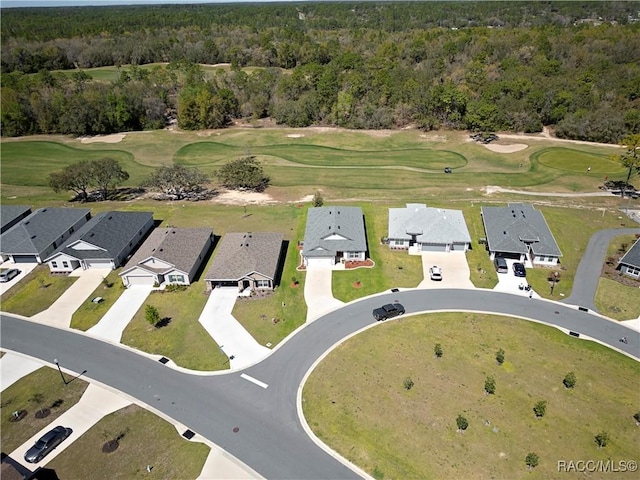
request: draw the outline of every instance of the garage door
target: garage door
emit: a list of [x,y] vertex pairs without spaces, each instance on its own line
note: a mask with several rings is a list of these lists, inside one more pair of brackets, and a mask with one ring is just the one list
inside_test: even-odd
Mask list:
[[466,244],[457,244],[455,243],[451,245],[451,251],[465,251],[466,249]]
[[307,261],[307,266],[311,267],[312,266],[333,266],[334,264],[334,258],[332,257],[321,257],[317,258],[308,258]]
[[13,255],[13,261],[16,263],[37,263],[37,259],[36,256],[32,255]]
[[445,252],[447,251],[447,246],[442,244],[428,244],[424,243],[422,244],[421,245],[421,250],[424,251]]
[[128,285],[150,285],[150,286],[154,285],[155,279],[153,276],[127,276],[126,279],[128,283]]
[[91,261],[87,261],[87,268],[112,268],[112,262],[109,260],[89,260]]

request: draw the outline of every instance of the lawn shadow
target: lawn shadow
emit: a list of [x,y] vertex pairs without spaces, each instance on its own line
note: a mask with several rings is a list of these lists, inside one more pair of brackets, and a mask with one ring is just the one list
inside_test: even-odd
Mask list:
[[171,323],[171,317],[164,317],[156,323],[155,327],[159,329],[167,326]]

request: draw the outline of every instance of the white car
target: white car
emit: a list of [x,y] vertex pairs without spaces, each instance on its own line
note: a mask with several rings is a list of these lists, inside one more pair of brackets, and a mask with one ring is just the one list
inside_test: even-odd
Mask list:
[[432,280],[437,281],[441,281],[442,279],[442,273],[441,269],[437,266],[433,266],[429,269],[431,281]]

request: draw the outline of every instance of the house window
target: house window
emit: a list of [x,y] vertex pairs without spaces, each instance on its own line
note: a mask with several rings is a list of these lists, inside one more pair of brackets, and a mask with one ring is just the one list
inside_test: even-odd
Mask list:
[[51,264],[53,268],[58,268],[58,265],[56,261],[52,261]]
[[269,288],[270,286],[270,281],[268,280],[256,280],[255,283],[257,288]]
[[405,240],[403,239],[399,239],[395,240],[395,245],[398,246],[404,246],[405,244]]
[[640,269],[639,267],[627,266],[626,273],[631,276],[640,276]]
[[169,283],[180,282],[180,283],[184,283],[184,276],[182,275],[170,275],[168,276],[169,280]]
[[63,267],[65,268],[69,268],[69,263],[67,261],[63,261]]
[[350,259],[359,259],[360,257],[360,252],[346,252],[347,254],[347,258]]

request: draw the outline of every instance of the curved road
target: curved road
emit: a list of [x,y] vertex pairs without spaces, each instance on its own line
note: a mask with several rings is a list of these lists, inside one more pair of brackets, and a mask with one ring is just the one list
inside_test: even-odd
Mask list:
[[[338,461],[316,445],[304,431],[297,413],[297,393],[302,380],[317,358],[342,339],[372,323],[371,310],[384,303],[399,301],[404,304],[407,314],[441,311],[478,311],[531,319],[564,328],[590,337],[619,349],[636,358],[640,357],[640,334],[622,325],[563,304],[486,290],[412,290],[369,297],[349,304],[307,325],[260,363],[243,371],[221,375],[197,376],[177,371],[130,350],[94,339],[79,332],[54,328],[6,315],[1,315],[0,343],[2,347],[50,362],[56,357],[65,368],[76,372],[87,371],[85,376],[124,392],[160,411],[214,442],[267,478],[290,479],[359,478],[358,473]],[[241,372],[269,385],[264,388],[242,378]],[[627,345],[618,341],[623,335],[629,339]]]
[[598,231],[590,238],[587,247],[576,272],[575,279],[580,279],[580,281],[575,281],[573,286],[571,295],[563,300],[563,302],[588,308],[597,312],[594,301],[599,280],[608,247],[613,238],[621,235],[636,234],[640,234],[640,229],[636,228],[626,228],[624,229],[611,229]]

